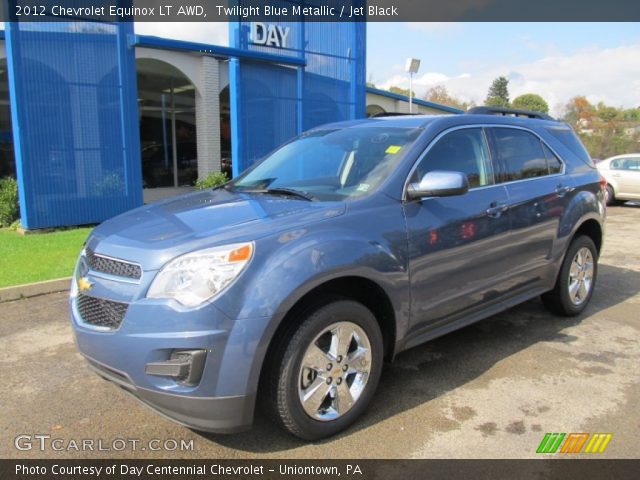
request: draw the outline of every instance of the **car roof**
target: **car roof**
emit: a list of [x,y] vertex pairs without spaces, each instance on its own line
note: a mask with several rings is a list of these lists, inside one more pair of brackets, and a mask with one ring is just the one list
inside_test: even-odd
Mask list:
[[336,122],[322,125],[316,128],[326,129],[327,128],[347,128],[366,125],[369,126],[391,126],[401,128],[422,128],[438,118],[449,116],[447,115],[396,115],[398,116],[374,117],[346,121]]
[[606,159],[602,161],[608,161],[621,158],[627,158],[640,157],[640,153],[629,153],[627,154],[622,154],[606,158]]
[[459,125],[488,124],[499,125],[513,125],[531,128],[544,126],[558,128],[570,128],[565,124],[559,121],[524,117],[487,114],[455,114],[433,115],[404,115],[400,114],[339,122],[327,124],[315,128],[323,129],[332,128],[349,128],[357,126],[370,126],[408,128],[425,128],[430,125],[437,124],[447,127],[451,127]]

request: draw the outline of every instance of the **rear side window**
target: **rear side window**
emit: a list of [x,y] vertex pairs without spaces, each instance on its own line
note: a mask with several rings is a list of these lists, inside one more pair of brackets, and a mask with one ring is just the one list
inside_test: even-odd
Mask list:
[[561,128],[547,128],[547,131],[557,139],[586,164],[595,168],[595,165],[589,154],[578,137],[573,130],[567,127]]
[[611,161],[610,165],[610,169],[619,170],[625,170],[640,171],[640,159],[634,158],[622,158]]
[[610,162],[609,168],[613,170],[619,170],[623,169],[623,163],[624,159],[615,159]]
[[542,147],[544,151],[548,164],[549,174],[557,174],[562,172],[562,163],[554,153],[542,142]]
[[622,163],[624,159],[622,158],[616,158],[615,160],[611,160],[611,164],[610,162],[609,167],[611,170],[622,170]]
[[542,145],[538,137],[526,131],[512,128],[492,128],[494,148],[494,158],[500,166],[499,182],[505,182],[549,175],[547,158],[543,150]]

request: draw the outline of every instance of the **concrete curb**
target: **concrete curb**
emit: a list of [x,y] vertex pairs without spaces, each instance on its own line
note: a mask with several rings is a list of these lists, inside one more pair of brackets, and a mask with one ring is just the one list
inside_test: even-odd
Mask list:
[[65,278],[50,280],[15,286],[0,288],[0,303],[19,299],[68,290],[71,282],[71,277],[65,277]]

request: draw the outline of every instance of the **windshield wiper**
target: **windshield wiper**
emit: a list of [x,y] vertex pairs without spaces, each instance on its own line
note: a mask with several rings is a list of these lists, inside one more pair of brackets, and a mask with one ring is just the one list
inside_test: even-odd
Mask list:
[[276,188],[271,188],[256,190],[245,190],[245,192],[252,193],[258,193],[279,195],[283,195],[301,198],[308,201],[314,201],[315,197],[308,193],[300,190],[283,187],[274,187]]
[[273,188],[268,188],[264,190],[264,193],[271,194],[292,196],[304,199],[312,202],[315,198],[314,196],[304,191],[290,188],[282,187],[275,187]]

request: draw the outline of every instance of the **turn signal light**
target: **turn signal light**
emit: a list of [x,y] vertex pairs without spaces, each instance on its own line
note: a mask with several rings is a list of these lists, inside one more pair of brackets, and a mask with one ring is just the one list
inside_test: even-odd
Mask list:
[[252,244],[246,244],[241,247],[234,250],[229,254],[229,262],[233,262],[244,261],[250,259],[252,252]]

